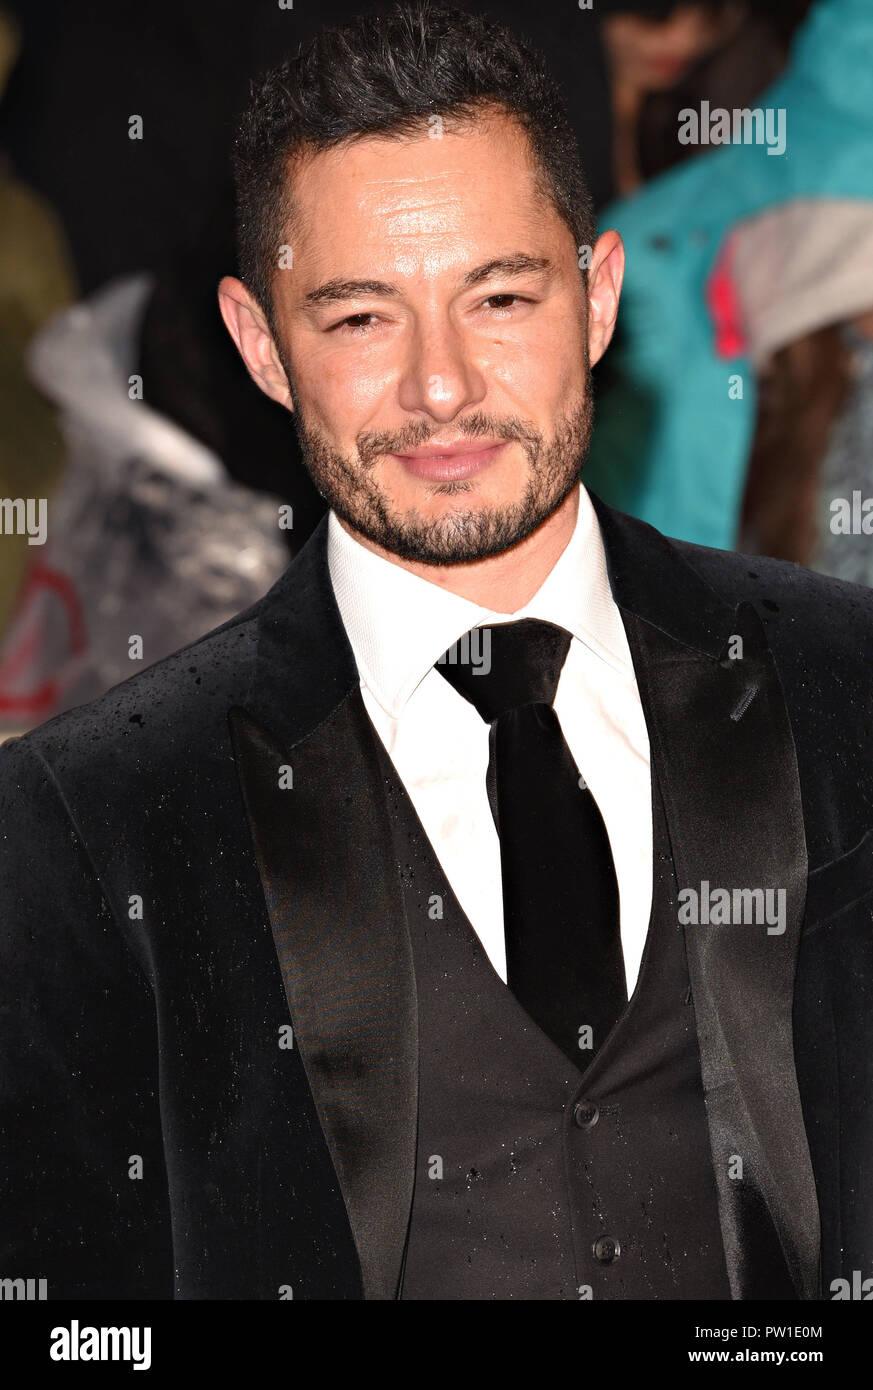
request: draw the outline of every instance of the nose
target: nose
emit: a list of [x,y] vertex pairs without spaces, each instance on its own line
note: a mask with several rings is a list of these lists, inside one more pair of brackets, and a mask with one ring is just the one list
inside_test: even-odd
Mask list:
[[470,347],[461,328],[446,315],[434,313],[424,321],[419,320],[408,341],[405,360],[399,383],[399,405],[407,412],[424,412],[439,422],[449,422],[462,410],[482,403],[487,390],[485,378],[473,360]]

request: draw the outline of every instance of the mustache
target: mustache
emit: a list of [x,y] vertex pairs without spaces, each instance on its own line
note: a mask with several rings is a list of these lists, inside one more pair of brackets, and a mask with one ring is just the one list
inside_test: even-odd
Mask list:
[[[414,422],[399,432],[362,433],[356,441],[359,457],[364,466],[370,466],[379,456],[389,453],[402,453],[425,445],[445,427],[422,420]],[[501,420],[478,412],[456,422],[463,439],[475,440],[481,436],[521,442],[535,459],[543,445],[543,436],[532,424],[517,417],[511,417]]]

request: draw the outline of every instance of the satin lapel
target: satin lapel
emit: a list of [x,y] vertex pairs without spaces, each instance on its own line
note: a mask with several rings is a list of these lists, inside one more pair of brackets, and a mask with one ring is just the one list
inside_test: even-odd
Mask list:
[[[758,925],[734,914],[733,925],[687,924],[685,934],[728,1273],[734,1298],[818,1297],[819,1226],[818,1205],[796,1078],[792,1022],[794,975],[806,893],[807,856],[794,743],[778,677],[759,617],[750,604],[739,606],[724,636],[726,654],[720,661],[631,613],[623,612],[651,738],[652,755],[662,787],[679,887],[697,894],[686,905],[686,915],[701,917],[715,889],[773,889],[775,923]],[[793,1284],[786,1288],[780,1248]]]
[[375,757],[368,747],[367,718],[359,695],[351,697],[305,741],[286,754],[240,710],[230,712],[234,748],[294,1031],[343,1196],[360,1261],[365,1299],[393,1299],[397,1293],[412,1195],[416,1132],[417,1034],[413,971],[404,910]]
[[417,1110],[417,1015],[412,954],[372,727],[361,699],[358,676],[334,600],[326,560],[324,524],[262,604],[254,672],[245,706],[228,712],[233,748],[295,1037],[345,1204],[358,1254],[364,1299],[394,1299],[398,1293],[414,1180]]

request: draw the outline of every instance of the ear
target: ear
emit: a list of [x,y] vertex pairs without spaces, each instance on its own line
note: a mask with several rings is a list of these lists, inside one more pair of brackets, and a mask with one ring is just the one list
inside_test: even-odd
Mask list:
[[623,243],[617,231],[609,230],[601,235],[594,246],[588,280],[588,335],[589,357],[592,366],[602,357],[611,339],[614,330],[624,272],[625,256]]
[[294,407],[287,377],[277,354],[274,341],[265,316],[258,303],[240,280],[226,275],[221,281],[218,288],[219,307],[224,322],[254,382],[271,398],[293,412]]

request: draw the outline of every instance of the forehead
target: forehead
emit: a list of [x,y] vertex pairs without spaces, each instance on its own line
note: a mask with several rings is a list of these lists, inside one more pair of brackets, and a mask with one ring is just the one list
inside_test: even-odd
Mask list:
[[307,156],[291,170],[293,243],[302,260],[322,260],[338,250],[350,249],[370,258],[384,258],[402,272],[402,260],[414,267],[425,254],[432,258],[442,247],[447,254],[512,238],[512,233],[536,233],[540,245],[557,235],[563,225],[543,191],[528,137],[516,120],[503,113],[490,113],[456,128],[448,123],[441,129],[434,119],[417,134],[400,138],[367,137]]

